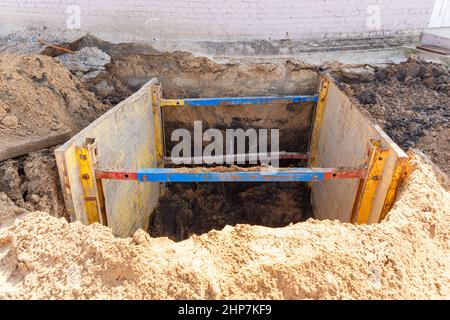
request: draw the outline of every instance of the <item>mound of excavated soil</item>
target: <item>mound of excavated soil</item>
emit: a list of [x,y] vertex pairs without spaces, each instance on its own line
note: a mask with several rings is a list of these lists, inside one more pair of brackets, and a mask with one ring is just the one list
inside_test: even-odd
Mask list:
[[152,238],[141,229],[132,238],[116,239],[108,228],[96,224],[89,227],[52,217],[45,213],[36,212],[16,221],[14,225],[0,231],[0,298],[187,298],[191,299],[210,298],[283,298],[288,299],[311,298],[394,298],[450,298],[450,194],[438,183],[432,164],[415,160],[416,169],[407,182],[397,202],[385,221],[379,224],[357,226],[333,221],[311,221],[274,229],[258,226],[240,225],[215,231],[177,243],[165,238]]
[[371,76],[365,76],[358,79],[342,79],[341,87],[373,117],[378,122],[394,141],[405,149],[413,147],[423,151],[448,174],[450,174],[450,71],[443,66],[414,60],[410,60],[401,64],[378,70]]
[[9,146],[14,147],[24,141],[37,140],[66,133],[69,135],[76,132],[94,120],[108,108],[104,104],[99,103],[94,94],[88,92],[78,80],[61,64],[51,57],[39,55],[22,56],[12,55],[0,55],[0,136],[2,140],[1,150],[6,150]]
[[[83,82],[90,90],[94,92],[100,101],[112,105],[116,104],[130,95],[151,79],[157,77],[163,88],[163,96],[167,98],[187,98],[225,96],[244,96],[314,94],[318,84],[317,72],[319,67],[291,61],[283,63],[218,63],[205,57],[197,56],[185,51],[165,52],[157,50],[149,45],[133,43],[110,43],[88,35],[72,43],[64,44],[69,48],[80,52],[84,48],[96,47],[111,57],[110,63],[106,65],[106,72],[102,72],[99,76],[91,79],[82,78]],[[61,53],[53,50],[45,50],[42,54],[56,55]]]
[[[21,56],[15,55],[0,55],[0,158],[25,142],[29,143],[29,151],[45,147],[49,144],[62,142],[100,116],[108,107],[97,100],[94,94],[87,91],[81,83],[61,64],[51,57],[40,55]],[[65,210],[60,190],[59,181],[55,160],[51,149],[45,149],[13,159],[0,162],[0,192],[4,192],[14,203],[20,207],[31,211],[40,210],[48,212],[56,216],[65,216]],[[48,137],[56,137],[63,135],[56,142],[53,138],[43,144],[38,141],[45,141]],[[15,153],[11,156],[21,155]]]

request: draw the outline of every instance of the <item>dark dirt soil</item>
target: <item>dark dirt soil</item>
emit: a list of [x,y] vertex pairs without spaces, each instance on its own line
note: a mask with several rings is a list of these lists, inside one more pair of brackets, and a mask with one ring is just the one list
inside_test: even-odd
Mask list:
[[167,194],[160,199],[160,203],[151,223],[149,232],[152,237],[167,236],[174,240],[183,240],[188,238],[193,234],[202,234],[213,229],[220,230],[227,225],[245,224],[260,225],[271,227],[279,227],[306,220],[312,216],[312,211],[309,205],[309,196],[305,183],[209,183],[189,184],[173,183],[168,186]]
[[41,211],[48,212],[57,217],[67,217],[61,192],[57,168],[55,159],[53,155],[53,149],[44,149],[15,159],[0,162],[0,193],[3,192],[19,207],[31,211]]
[[341,87],[346,93],[375,119],[395,142],[405,149],[416,148],[427,154],[446,174],[450,174],[450,75],[449,70],[440,65],[413,60],[383,69],[378,69],[372,76],[359,79],[347,79],[343,77],[338,78]]

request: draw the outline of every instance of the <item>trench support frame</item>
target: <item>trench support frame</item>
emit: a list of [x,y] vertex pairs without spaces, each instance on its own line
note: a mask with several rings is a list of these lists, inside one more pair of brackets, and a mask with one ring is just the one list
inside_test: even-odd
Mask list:
[[362,224],[368,223],[373,206],[379,182],[389,154],[389,148],[385,148],[381,147],[381,142],[378,140],[371,140],[369,143],[368,168],[366,176],[361,179],[359,184],[354,203],[351,220],[353,223]]
[[97,147],[94,140],[87,139],[86,146],[76,146],[75,149],[76,157],[79,165],[80,173],[80,179],[82,187],[85,207],[87,215],[87,222],[90,224],[97,222],[106,226],[108,225],[102,179],[96,177],[95,167],[96,165],[96,160],[95,156]]
[[161,107],[161,100],[162,92],[160,84],[156,84],[151,87],[152,107],[153,123],[155,140],[156,152],[156,156],[157,166],[160,167],[164,166],[165,145],[164,132],[164,124]]
[[411,172],[411,167],[407,158],[399,158],[396,163],[392,179],[390,184],[388,190],[384,204],[380,215],[379,222],[381,222],[386,216],[388,212],[392,209],[400,187]]
[[236,171],[225,171],[201,170],[197,168],[145,168],[134,171],[126,170],[117,171],[97,169],[95,173],[97,179],[128,180],[135,180],[141,182],[245,182],[285,182],[289,181],[306,182],[315,182],[334,179],[350,179],[363,178],[366,174],[367,168],[363,166],[359,168],[269,168],[256,171],[243,168]]
[[173,107],[177,106],[192,107],[202,107],[209,106],[207,107],[222,106],[249,105],[272,104],[280,104],[299,103],[314,102],[318,101],[318,95],[295,95],[293,96],[268,96],[246,97],[232,97],[210,98],[199,98],[177,99],[160,99],[160,103],[161,107]]
[[[161,88],[159,84],[151,87],[152,93],[152,109],[155,141],[157,156],[157,168],[143,168],[136,170],[107,169],[99,167],[95,158],[97,151],[94,139],[86,139],[86,146],[76,146],[76,152],[80,170],[80,177],[89,224],[97,222],[107,225],[107,219],[102,179],[119,180],[132,180],[140,182],[279,182],[297,181],[309,183],[335,179],[359,179],[360,181],[351,219],[358,223],[367,223],[373,203],[379,179],[389,152],[389,148],[382,148],[378,140],[370,141],[368,162],[357,168],[313,168],[317,154],[317,140],[319,136],[327,93],[329,81],[325,76],[321,81],[319,95],[313,96],[250,97],[236,98],[166,99],[161,98]],[[179,106],[198,107],[203,106],[248,105],[284,103],[302,103],[305,102],[317,102],[308,154],[289,153],[283,152],[273,156],[284,156],[285,158],[308,159],[308,168],[267,168],[256,170],[240,168],[235,171],[218,171],[194,168],[164,168],[164,163],[169,162],[165,156],[164,125],[162,116],[161,107]],[[386,207],[390,205],[398,186],[404,168],[400,163],[397,172],[398,179],[393,182],[391,196],[386,201]],[[240,155],[231,155],[235,157]]]
[[325,77],[321,77],[320,82],[319,93],[316,107],[314,113],[312,129],[310,138],[309,147],[309,152],[308,167],[314,167],[317,162],[317,155],[318,151],[317,148],[320,131],[325,110],[326,101],[328,92],[329,83],[329,79]]

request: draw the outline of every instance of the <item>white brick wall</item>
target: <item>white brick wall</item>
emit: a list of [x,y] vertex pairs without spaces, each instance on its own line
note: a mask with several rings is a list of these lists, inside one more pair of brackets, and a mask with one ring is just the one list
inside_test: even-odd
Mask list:
[[[69,16],[66,12],[68,5],[79,5],[81,10],[81,30],[120,39],[218,40],[287,39],[321,38],[328,37],[359,37],[383,35],[415,34],[428,24],[433,6],[434,0],[190,0],[55,0],[0,0],[0,33],[24,28],[32,26],[37,27],[45,26],[51,29],[66,29],[66,21]],[[367,22],[370,17],[367,7],[376,5],[380,11],[380,29],[367,28]]]

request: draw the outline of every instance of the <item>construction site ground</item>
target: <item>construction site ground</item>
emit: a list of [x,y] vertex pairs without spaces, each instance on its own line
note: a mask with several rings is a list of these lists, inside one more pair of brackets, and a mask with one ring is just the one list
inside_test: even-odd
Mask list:
[[319,65],[301,62],[294,59],[274,62],[219,63],[184,52],[166,53],[141,44],[112,44],[90,37],[85,37],[64,46],[78,52],[76,58],[68,57],[57,51],[43,48],[41,54],[0,50],[0,120],[0,142],[13,144],[30,137],[42,138],[57,133],[73,135],[107,110],[130,95],[151,78],[159,77],[167,97],[206,97],[220,94],[228,96],[292,94],[299,90],[312,94],[317,90],[317,81],[304,82],[302,89],[287,79],[324,72],[331,73],[342,89],[412,157],[413,171],[401,190],[393,208],[380,224],[358,225],[326,220],[315,220],[307,203],[307,190],[292,183],[251,186],[201,185],[172,185],[160,203],[149,230],[140,230],[131,238],[115,238],[110,229],[97,224],[86,226],[78,222],[70,222],[63,201],[52,148],[44,148],[0,162],[0,298],[33,298],[220,299],[236,298],[299,299],[357,299],[450,298],[450,200],[447,175],[450,171],[450,73],[447,65],[426,62],[413,57],[406,62],[384,65],[330,63]]

